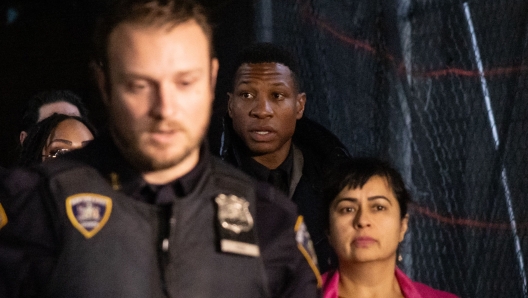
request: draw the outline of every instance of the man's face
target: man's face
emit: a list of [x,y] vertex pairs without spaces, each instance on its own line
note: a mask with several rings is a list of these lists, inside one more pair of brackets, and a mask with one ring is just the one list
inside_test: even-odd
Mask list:
[[229,93],[228,112],[233,121],[233,127],[235,131],[242,139],[254,156],[261,156],[282,152],[282,155],[290,149],[291,139],[295,130],[296,120],[301,118],[303,114],[306,98],[304,93],[299,94],[295,86],[290,69],[282,64],[274,63],[259,63],[257,64],[244,64],[240,66],[236,74],[233,93]]
[[152,172],[174,168],[186,164],[190,170],[198,160],[200,146],[208,125],[211,112],[218,63],[216,59],[211,60],[206,36],[198,25],[192,20],[173,27],[145,27],[127,23],[119,24],[109,36],[108,51],[108,70],[106,83],[109,87],[101,86],[109,92],[103,94],[109,110],[112,133],[117,144],[127,159],[142,172]]

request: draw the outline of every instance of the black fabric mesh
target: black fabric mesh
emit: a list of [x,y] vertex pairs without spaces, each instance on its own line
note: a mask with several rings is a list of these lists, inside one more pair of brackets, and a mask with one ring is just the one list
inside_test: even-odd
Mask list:
[[[404,260],[401,266],[414,280],[466,297],[528,297],[526,282],[528,255],[528,2],[520,0],[493,1],[489,0],[470,1],[466,3],[473,28],[471,28],[464,2],[452,0],[386,1],[360,0],[355,1],[293,0],[277,0],[273,4],[273,42],[289,47],[300,60],[302,85],[308,96],[306,115],[320,123],[338,136],[354,156],[367,155],[390,159],[403,174],[412,191],[414,202],[410,211],[410,229],[402,249]],[[478,46],[483,72],[479,71],[473,36]],[[494,137],[490,118],[494,120],[498,143]],[[486,105],[484,89],[489,93],[490,108]]]

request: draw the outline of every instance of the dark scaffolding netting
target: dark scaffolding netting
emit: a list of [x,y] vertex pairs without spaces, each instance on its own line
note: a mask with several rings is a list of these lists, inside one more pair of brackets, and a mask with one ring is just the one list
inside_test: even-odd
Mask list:
[[302,84],[308,96],[306,115],[333,131],[343,142],[354,156],[367,155],[389,159],[403,174],[412,191],[414,202],[410,211],[410,230],[404,243],[402,268],[415,280],[466,297],[527,297],[528,235],[528,2],[523,0],[484,0],[463,2],[454,0],[390,1],[359,0],[355,1],[293,0],[272,1],[271,13],[263,14],[273,18],[270,40],[291,49],[300,60]]

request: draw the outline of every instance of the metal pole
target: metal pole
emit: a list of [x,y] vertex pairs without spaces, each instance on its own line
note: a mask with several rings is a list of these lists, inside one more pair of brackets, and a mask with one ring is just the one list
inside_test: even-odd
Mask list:
[[[485,77],[480,53],[471,16],[470,8],[467,2],[463,3],[465,16],[468,24],[473,50],[479,73],[481,84],[481,86],[485,102],[490,126],[494,140],[495,150],[498,150],[500,143],[499,136],[497,130],[494,113],[491,104],[487,82]],[[525,269],[523,256],[520,241],[517,230],[515,216],[512,205],[511,196],[506,170],[503,163],[501,170],[501,180],[504,191],[509,216],[514,240],[515,253],[516,253],[519,265],[519,270],[523,283],[523,291],[526,298],[528,292],[527,279]]]
[[[411,23],[409,19],[409,11],[411,7],[411,0],[398,0],[396,9],[398,30],[401,50],[407,76],[405,80],[399,79],[395,68],[394,72],[395,88],[397,92],[396,96],[400,105],[401,113],[405,125],[402,129],[402,137],[405,139],[401,142],[402,149],[400,159],[403,165],[402,172],[405,180],[412,189],[416,189],[413,183],[412,178],[412,125],[411,110],[408,102],[409,88],[412,83],[412,56],[411,37],[412,31]],[[412,233],[407,233],[405,241],[403,244],[405,248],[403,251],[403,262],[407,273],[411,276],[415,275],[413,268]],[[387,4],[381,1],[382,5]]]

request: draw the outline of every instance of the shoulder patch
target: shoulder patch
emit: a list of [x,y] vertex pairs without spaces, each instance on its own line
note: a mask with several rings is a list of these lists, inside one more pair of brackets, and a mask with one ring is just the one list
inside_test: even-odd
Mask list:
[[313,244],[309,233],[303,219],[303,216],[298,216],[297,221],[295,227],[295,231],[296,235],[295,235],[298,247],[302,254],[303,254],[314,273],[317,279],[317,285],[319,289],[322,285],[322,281],[318,266],[317,258]]
[[0,229],[1,229],[8,223],[8,219],[4,209],[1,203],[0,204]]
[[66,200],[66,209],[67,215],[72,224],[77,230],[83,234],[86,239],[89,239],[99,232],[109,219],[112,208],[112,199],[108,197],[92,193],[81,193],[70,196]]

